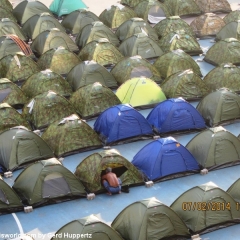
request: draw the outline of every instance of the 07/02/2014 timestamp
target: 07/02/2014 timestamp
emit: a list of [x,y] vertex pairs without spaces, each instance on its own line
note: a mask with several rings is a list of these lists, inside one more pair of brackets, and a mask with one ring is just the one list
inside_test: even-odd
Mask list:
[[232,210],[230,209],[240,211],[240,202],[236,202],[234,205],[229,202],[183,202],[182,205],[182,210],[185,211],[217,211]]

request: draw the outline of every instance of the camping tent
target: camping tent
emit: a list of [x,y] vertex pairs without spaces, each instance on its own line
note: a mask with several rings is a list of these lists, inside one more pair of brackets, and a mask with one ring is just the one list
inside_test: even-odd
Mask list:
[[189,230],[187,228],[185,224],[181,219],[172,209],[161,202],[154,197],[142,200],[132,203],[122,210],[114,220],[111,225],[115,230],[119,232],[124,239],[135,240],[158,239],[184,239],[190,236]]
[[228,188],[227,193],[233,197],[235,201],[239,202],[238,203],[237,207],[236,205],[237,209],[238,210],[239,210],[240,198],[240,178],[238,179]]
[[123,83],[132,78],[143,77],[149,78],[159,83],[162,80],[160,72],[149,62],[145,59],[138,55],[131,57],[125,57],[114,66],[111,71],[112,74],[115,78],[119,85],[123,84]]
[[237,94],[226,88],[221,88],[209,94],[202,99],[197,106],[197,109],[203,117],[207,125],[211,126],[209,127],[214,127],[222,123],[230,122],[232,120],[239,119],[240,117],[240,96]]
[[162,77],[166,78],[180,71],[183,71],[188,69],[192,69],[194,73],[202,77],[201,73],[200,68],[196,62],[186,53],[184,51],[180,49],[175,49],[177,50],[172,50],[166,53],[161,56],[154,62],[153,66],[160,72]]
[[39,136],[33,132],[22,126],[18,126],[5,131],[0,134],[0,164],[7,170],[15,170],[23,165],[28,164],[36,160],[49,158],[54,156],[53,152],[44,140]]
[[190,151],[202,168],[207,168],[208,170],[212,170],[223,167],[235,165],[240,163],[240,140],[234,135],[222,127],[209,128],[203,131],[198,134],[193,138],[189,142],[186,147]]
[[73,106],[76,110],[76,111],[82,118],[86,119],[98,116],[99,114],[108,108],[115,105],[121,104],[121,102],[112,90],[98,82],[95,82],[95,83],[80,87],[75,93],[73,93],[69,101]]
[[98,133],[105,144],[109,145],[115,144],[118,142],[126,142],[129,140],[133,140],[140,139],[146,137],[153,136],[153,132],[151,126],[143,116],[137,111],[133,108],[127,104],[120,104],[122,105],[117,105],[109,108],[102,113],[97,119],[94,124],[94,130]]
[[14,8],[21,2],[25,0],[11,0],[12,7]]
[[161,87],[167,98],[174,98],[181,97],[185,99],[186,100],[195,100],[203,97],[210,92],[208,87],[202,80],[199,75],[195,74],[192,69],[187,69],[173,74],[166,78],[162,84],[161,82]]
[[238,40],[240,40],[240,20],[236,20],[238,21],[234,21],[227,24],[220,29],[216,35],[216,41],[223,40],[227,38],[234,38]]
[[156,181],[163,179],[174,178],[185,175],[193,173],[199,172],[199,167],[197,162],[190,152],[176,140],[170,136],[166,138],[162,138],[149,143],[139,150],[135,156],[133,157],[132,164],[140,170],[150,180]]
[[238,9],[236,10],[231,12],[226,15],[223,19],[226,24],[227,24],[233,21],[237,21],[240,20],[240,9]]
[[13,7],[9,0],[1,0],[0,5],[0,7],[2,7],[11,12],[13,9]]
[[87,196],[83,186],[74,175],[73,173],[66,168],[55,158],[51,158],[49,159],[43,160],[36,162],[32,164],[23,171],[21,173],[14,181],[13,189],[16,191],[23,201],[30,205],[38,206],[49,203],[53,203],[58,202],[62,200],[82,197]]
[[13,16],[12,11],[10,11],[2,7],[0,7],[0,14],[1,18],[8,18],[13,21],[16,22],[17,22],[16,18]]
[[174,201],[170,207],[180,216],[185,223],[189,229],[195,233],[203,233],[215,230],[225,226],[229,223],[239,222],[240,216],[240,212],[235,210],[236,203],[232,197],[212,182],[208,182],[199,186],[194,187],[188,190],[182,194]]
[[162,90],[155,82],[148,78],[142,77],[136,77],[138,78],[133,78],[129,80],[128,80],[119,87],[116,92],[116,95],[123,104],[129,104],[133,107],[136,108],[148,108],[152,107],[162,101],[166,100],[165,94]]
[[138,6],[136,5],[143,1],[145,0],[121,0],[120,3],[124,5],[126,5],[132,8],[135,8],[133,7]]
[[152,125],[155,131],[161,134],[172,132],[184,131],[197,130],[205,128],[204,120],[200,114],[191,104],[187,102],[182,98],[176,98],[174,99],[169,99],[164,101],[160,103],[151,111],[147,117],[147,121]]
[[101,148],[102,144],[98,136],[91,127],[77,116],[74,114],[58,120],[49,125],[49,126],[43,134],[42,137],[49,145],[53,150],[55,155],[58,157],[66,156],[80,152],[87,151],[93,149]]
[[[89,192],[101,192],[106,191],[101,182],[101,175],[105,174],[105,170],[108,166],[112,168],[112,172],[116,174],[118,178],[120,178],[122,182],[122,188],[132,185],[143,184],[144,182],[142,174],[125,158],[115,149],[108,150],[102,150],[104,151],[94,153],[88,156],[84,159],[82,161],[76,168],[75,173],[74,173],[83,184]],[[91,174],[89,174],[89,169],[91,169]]]
[[92,60],[90,61],[85,61],[78,64],[74,67],[70,71],[67,76],[66,81],[68,81],[71,86],[73,91],[75,91],[80,87],[81,87],[98,82],[105,86],[109,87],[110,88],[117,88],[117,84],[115,79],[113,75],[107,71],[108,70],[101,65]]

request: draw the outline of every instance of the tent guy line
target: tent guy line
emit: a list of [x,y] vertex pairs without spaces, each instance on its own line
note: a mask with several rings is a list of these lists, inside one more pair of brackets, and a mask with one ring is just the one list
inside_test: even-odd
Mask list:
[[20,234],[23,235],[24,233],[22,226],[20,222],[20,221],[15,213],[12,213],[12,215],[15,220],[19,230]]

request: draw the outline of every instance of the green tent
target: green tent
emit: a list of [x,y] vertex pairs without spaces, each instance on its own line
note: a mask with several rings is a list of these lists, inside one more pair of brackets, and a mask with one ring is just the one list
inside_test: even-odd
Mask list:
[[33,98],[26,104],[25,105],[23,109],[23,114],[27,121],[31,123],[33,129],[43,129],[45,128],[52,123],[57,120],[59,120],[72,114],[76,111],[74,109],[71,105],[64,97],[52,91],[48,91],[38,95]]
[[186,100],[195,100],[203,97],[207,94],[208,94],[210,90],[207,86],[198,75],[194,73],[192,69],[186,69],[188,70],[181,71],[173,74],[166,78],[162,84],[161,82],[161,87],[167,98],[176,98],[181,97],[185,99]]
[[119,232],[124,239],[138,240],[155,239],[185,239],[190,236],[189,230],[187,228],[185,224],[181,219],[172,209],[161,202],[154,197],[142,200],[133,203],[129,205],[119,213],[119,214],[114,220],[111,225],[115,230]]
[[0,3],[0,7],[2,7],[7,10],[11,12],[13,9],[13,7],[9,0],[1,0]]
[[162,90],[155,82],[148,78],[142,77],[136,77],[138,78],[133,78],[129,80],[128,80],[119,87],[116,92],[116,95],[120,100],[122,104],[130,104],[132,107],[137,108],[148,108],[152,107],[165,100],[166,100],[166,96]]
[[[74,173],[83,184],[88,191],[97,193],[106,191],[101,182],[101,177],[107,167],[111,167],[113,172],[117,175],[117,177],[121,179],[122,183],[122,187],[126,187],[132,185],[136,185],[144,183],[143,177],[134,165],[122,156],[118,151],[114,149],[104,150],[100,152],[94,153],[83,159],[81,163],[76,167],[75,173]],[[89,169],[91,169],[91,174],[89,174]]]
[[238,179],[228,188],[227,193],[233,197],[236,202],[237,200],[238,204],[236,207],[239,207],[235,209],[239,210],[240,198],[240,178]]
[[210,89],[210,90],[215,91],[216,89],[223,88],[223,87],[228,88],[235,92],[240,93],[240,69],[236,66],[230,63],[225,63],[227,64],[220,64],[220,66],[212,69],[204,78],[203,80],[205,83]]
[[99,18],[93,13],[92,12],[85,9],[78,9],[65,16],[61,24],[66,30],[68,32],[75,35],[79,33],[83,27],[95,21],[99,21]]
[[128,80],[132,78],[140,77],[144,77],[149,78],[159,83],[162,79],[161,74],[152,64],[145,59],[138,55],[131,57],[127,57],[118,62],[112,69],[111,72],[112,74],[115,78],[119,85],[120,85]]
[[33,98],[38,95],[48,91],[50,90],[60,95],[65,97],[69,97],[72,93],[71,87],[70,86],[68,82],[60,75],[56,73],[51,71],[50,69],[46,69],[46,70],[38,72],[30,76],[21,87],[22,91],[30,98]]
[[223,40],[227,38],[234,38],[238,40],[240,40],[240,20],[236,20],[238,21],[233,21],[227,24],[220,29],[216,35],[216,41]]
[[[203,60],[213,65],[217,66],[223,63],[232,63],[236,65],[240,65],[240,41],[234,38],[226,38],[226,39],[216,42],[207,52]],[[221,54],[218,53],[221,52]]]
[[119,50],[111,43],[110,43],[108,39],[104,38],[99,38],[101,39],[95,40],[93,41],[84,46],[78,55],[83,61],[89,60],[93,60],[103,66],[108,65],[115,64],[120,61],[123,57],[123,56]]
[[81,62],[77,55],[61,46],[55,49],[51,49],[42,54],[38,60],[37,63],[41,70],[50,69],[54,72],[55,72],[64,76],[68,74],[69,72],[73,67]]
[[1,18],[8,18],[14,22],[17,22],[16,18],[13,16],[12,11],[10,11],[2,7],[0,7],[0,14]]
[[190,25],[190,28],[191,26],[193,32],[195,33],[196,37],[200,38],[211,37],[216,36],[216,35],[221,29],[221,28],[225,26],[225,23],[221,17],[213,13],[206,13],[203,15],[199,16],[192,21]]
[[87,151],[93,149],[101,148],[102,144],[96,132],[86,123],[77,116],[74,114],[54,122],[49,126],[43,134],[42,137],[49,145],[53,150],[55,155],[58,157],[66,156],[80,152]]
[[[54,156],[53,152],[44,140],[39,136],[33,132],[22,126],[18,126],[5,131],[0,133],[0,163],[6,170],[10,170],[12,171],[22,167],[22,166],[34,161],[42,159],[46,159]],[[28,178],[29,183],[30,182]]]
[[90,61],[86,61],[82,62],[71,69],[67,76],[66,81],[68,81],[71,86],[73,91],[75,91],[80,87],[81,87],[98,82],[105,86],[109,87],[110,88],[117,88],[117,84],[115,79],[112,74],[108,72],[108,70],[101,65],[92,60]]
[[14,9],[20,2],[25,1],[23,0],[11,0],[11,3]]
[[182,194],[174,201],[170,207],[179,215],[186,224],[189,229],[196,233],[204,233],[215,230],[219,229],[221,227],[227,226],[228,223],[233,224],[240,221],[240,212],[236,210],[236,203],[234,199],[227,193],[220,188],[212,182],[208,182],[208,183],[198,186],[192,188],[188,190]]
[[86,119],[98,116],[99,114],[108,108],[115,105],[121,104],[121,102],[118,98],[113,92],[112,90],[98,82],[95,82],[95,83],[80,87],[75,93],[73,93],[69,101],[73,106],[76,110],[76,111],[82,118]]
[[222,123],[230,122],[236,119],[240,119],[240,96],[237,94],[226,88],[221,88],[209,94],[202,99],[197,106],[197,109],[200,113],[204,119],[207,124],[211,127],[214,127],[221,124]]
[[68,223],[62,227],[56,232],[54,237],[50,239],[53,240],[62,240],[63,236],[65,240],[70,240],[75,236],[80,236],[76,239],[87,238],[85,239],[90,238],[94,240],[123,240],[119,234],[113,229],[111,227],[104,223],[98,218],[94,215],[92,215],[76,220],[72,221]]
[[202,74],[198,65],[189,55],[182,50],[180,49],[175,49],[177,50],[172,50],[166,53],[161,56],[154,62],[153,66],[160,72],[162,77],[166,78],[180,71],[183,71],[188,69],[192,69],[194,73],[201,77],[202,77]]
[[3,213],[14,212],[19,210],[23,210],[23,205],[21,200],[19,197],[11,187],[6,183],[4,181],[0,175],[0,215]]
[[143,0],[121,0],[120,3],[124,5],[128,6],[132,8],[136,7],[140,2],[145,1]]
[[63,15],[67,15],[74,11],[79,9],[83,9],[88,8],[82,0],[53,0],[49,7],[49,8],[51,12],[59,17]]
[[240,20],[240,9],[238,9],[236,10],[231,12],[226,15],[223,19],[226,24],[227,24],[231,22]]
[[152,39],[144,32],[136,34],[124,40],[119,47],[120,52],[125,56],[132,56],[139,55],[143,58],[155,58],[160,56],[164,53],[160,47],[157,42]]
[[203,131],[198,134],[188,143],[186,147],[191,153],[197,161],[203,168],[207,168],[208,170],[212,170],[232,165],[239,164],[240,158],[240,140],[234,135],[222,127],[209,128]]
[[87,196],[83,186],[74,175],[73,173],[66,168],[55,158],[51,158],[46,160],[42,160],[34,163],[28,167],[16,178],[14,182],[13,189],[16,191],[23,201],[27,202],[28,205],[38,206],[49,203],[54,203],[65,200]]

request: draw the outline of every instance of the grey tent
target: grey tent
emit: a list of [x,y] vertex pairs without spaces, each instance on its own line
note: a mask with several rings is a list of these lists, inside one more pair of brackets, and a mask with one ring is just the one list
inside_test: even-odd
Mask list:
[[233,197],[235,201],[237,201],[238,202],[236,206],[236,209],[239,210],[240,198],[240,178],[238,179],[228,188],[227,193]]
[[216,35],[216,41],[223,40],[227,38],[234,38],[238,40],[240,40],[240,20],[236,20],[238,21],[233,21],[227,24],[220,29]]

